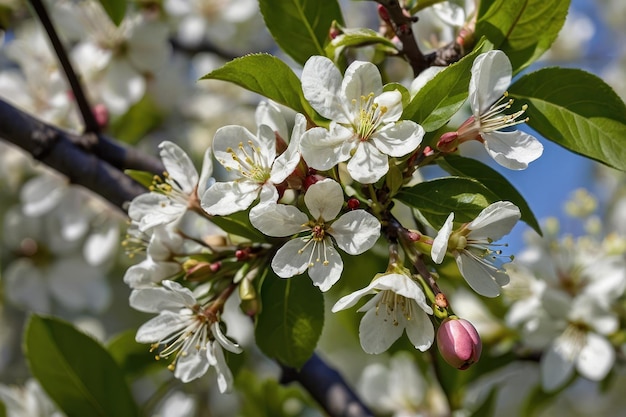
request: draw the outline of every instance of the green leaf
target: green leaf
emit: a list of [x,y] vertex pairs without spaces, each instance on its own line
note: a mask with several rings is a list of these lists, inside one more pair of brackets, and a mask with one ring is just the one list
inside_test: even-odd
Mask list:
[[311,55],[325,55],[324,46],[329,37],[329,32],[333,21],[343,25],[343,20],[338,2],[334,0],[259,0],[259,6],[266,25],[276,42],[281,48],[285,52],[300,64],[304,64]]
[[268,272],[262,284],[261,291],[262,311],[257,317],[255,332],[256,341],[261,350],[269,357],[273,358],[290,367],[300,368],[312,355],[322,330],[324,318],[324,299],[319,289],[314,286],[308,276],[302,275],[287,279],[279,278],[269,267]]
[[6,407],[2,401],[0,401],[0,417],[7,417]]
[[402,118],[412,120],[418,123],[429,133],[445,125],[450,119],[461,107],[467,98],[472,65],[474,60],[480,53],[488,51],[491,46],[484,42],[472,52],[456,63],[447,67],[439,73],[419,91],[404,110]]
[[418,210],[434,229],[440,229],[451,212],[455,213],[454,223],[463,223],[470,222],[485,208],[490,204],[500,200],[495,194],[478,181],[470,178],[458,177],[445,177],[420,183],[412,187],[402,189],[394,198]]
[[126,10],[126,6],[127,0],[100,0],[101,4],[113,23],[118,27],[124,18]]
[[397,46],[387,38],[381,35],[377,32],[368,28],[358,28],[356,29],[343,29],[343,33],[338,36],[327,45],[325,49],[325,55],[332,60],[337,61],[342,52],[348,47],[358,47],[370,45],[376,45],[378,49],[388,54],[396,55],[398,52]]
[[521,213],[521,219],[534,229],[537,233],[541,235],[541,229],[532,211],[523,197],[505,177],[490,167],[476,160],[455,155],[448,155],[443,158],[437,159],[437,163],[444,169],[452,175],[476,179],[491,191],[498,196],[500,200],[513,202],[520,209]]
[[67,323],[58,319],[33,315],[29,320],[25,331],[24,344],[25,352],[32,373],[39,381],[43,388],[68,417],[101,417],[138,416],[138,411],[122,372],[109,353],[96,341]]
[[476,36],[484,36],[493,43],[495,48],[503,50],[510,58],[515,74],[538,59],[544,52],[548,50],[557,37],[565,21],[570,4],[570,0],[496,0],[487,8],[481,7],[476,26]]
[[152,185],[154,178],[154,174],[150,173],[151,172],[136,170],[128,169],[123,171],[125,174],[137,182],[142,185],[147,189]]
[[251,225],[249,218],[249,211],[240,211],[227,216],[212,216],[210,221],[229,234],[236,235],[250,240],[254,242],[263,242],[267,241],[266,235],[264,235]]
[[546,68],[524,76],[511,86],[509,92],[511,97],[523,104],[528,104],[527,114],[529,118],[528,124],[546,138],[574,152],[621,170],[626,170],[626,106],[613,90],[603,81],[597,77],[582,70],[561,68]]
[[107,346],[109,353],[122,370],[129,376],[140,375],[148,368],[161,365],[155,359],[154,354],[150,352],[149,346],[145,344],[141,344],[135,341],[136,329],[130,329],[119,334],[110,340]]
[[112,136],[128,144],[136,144],[142,139],[151,131],[158,127],[164,121],[164,116],[162,111],[158,106],[153,98],[147,93],[143,98],[130,107],[128,111],[121,116],[113,120],[109,126],[109,131]]
[[272,55],[266,54],[251,54],[236,59],[205,75],[200,79],[216,79],[231,82],[251,91],[262,95],[279,103],[291,108],[297,112],[309,115],[312,119],[317,120],[319,117],[303,96],[300,80],[287,64]]

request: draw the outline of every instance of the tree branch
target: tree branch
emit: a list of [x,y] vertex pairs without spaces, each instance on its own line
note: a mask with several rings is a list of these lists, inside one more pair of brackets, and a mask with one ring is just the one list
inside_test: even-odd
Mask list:
[[414,76],[418,75],[424,70],[430,66],[425,57],[419,48],[413,33],[412,26],[414,19],[406,14],[397,0],[374,0],[387,9],[390,19],[393,24],[393,28],[398,38],[402,43],[403,48],[402,53],[407,59],[413,70]]
[[282,367],[283,373],[281,383],[288,383],[294,381],[299,382],[323,408],[329,416],[336,417],[373,417],[372,413],[361,401],[356,395],[347,385],[341,375],[334,369],[328,366],[317,354],[314,354],[299,371],[285,366]]
[[[119,208],[124,210],[125,203],[142,193],[146,192],[145,188],[127,176],[119,169],[91,154],[77,145],[80,136],[67,132],[38,120],[0,99],[0,137],[16,145],[29,153],[42,162],[68,177],[71,183],[80,185],[98,194]],[[119,162],[119,166],[152,167],[151,172],[161,173],[164,169],[161,163],[150,158],[141,156],[137,151],[130,151],[112,142],[108,142],[107,149],[113,159]]]

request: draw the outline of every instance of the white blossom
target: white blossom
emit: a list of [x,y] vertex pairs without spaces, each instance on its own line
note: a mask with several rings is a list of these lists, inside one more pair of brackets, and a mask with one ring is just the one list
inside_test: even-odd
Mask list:
[[338,183],[330,179],[325,179],[310,186],[303,199],[310,213],[310,217],[293,206],[271,203],[262,206],[250,212],[250,219],[253,226],[268,236],[282,237],[299,234],[279,248],[272,261],[271,266],[275,273],[282,278],[288,278],[302,273],[306,270],[315,285],[325,292],[340,279],[343,268],[343,262],[334,244],[351,255],[358,255],[368,250],[374,245],[380,234],[380,223],[374,216],[363,210],[354,210],[339,216],[344,201],[342,188]]
[[472,289],[483,296],[494,297],[500,294],[500,287],[509,283],[509,278],[505,271],[494,264],[496,257],[491,249],[492,243],[510,232],[521,216],[519,209],[512,203],[504,201],[499,201],[488,206],[471,222],[466,224],[458,230],[453,232],[453,225],[454,213],[450,214],[434,240],[432,246],[431,255],[434,262],[441,263],[447,251],[451,252],[461,273]]
[[409,276],[404,273],[387,273],[378,276],[366,287],[341,298],[333,307],[331,311],[335,312],[349,308],[356,304],[364,296],[370,294],[376,294],[357,311],[365,313],[359,327],[360,342],[364,351],[373,354],[378,354],[386,351],[402,335],[405,330],[410,341],[418,350],[425,351],[431,346],[434,338],[434,328],[427,314],[433,314],[433,310],[428,304],[422,288]]
[[204,375],[210,367],[214,367],[217,373],[217,379],[220,392],[227,392],[232,389],[233,377],[224,357],[223,349],[240,354],[241,348],[226,337],[220,328],[219,314],[208,311],[208,307],[201,305],[190,290],[173,281],[164,280],[161,287],[135,289],[130,295],[130,306],[140,311],[160,314],[141,326],[137,331],[136,340],[140,343],[153,343],[153,350],[163,346],[158,353],[159,358],[174,357],[169,367],[174,372],[174,376],[184,382],[188,382]]
[[312,56],[305,64],[302,75],[302,87],[305,98],[318,113],[331,120],[329,129],[318,127],[309,130],[303,135],[301,145],[302,155],[308,165],[316,169],[327,170],[342,162],[349,160],[347,169],[353,179],[363,183],[373,183],[386,174],[389,168],[388,157],[401,157],[413,151],[420,145],[424,132],[421,126],[410,120],[399,120],[403,110],[401,93],[397,90],[383,92],[383,86],[381,76],[376,66],[369,62],[356,61],[348,67],[343,77],[331,59],[319,56]]

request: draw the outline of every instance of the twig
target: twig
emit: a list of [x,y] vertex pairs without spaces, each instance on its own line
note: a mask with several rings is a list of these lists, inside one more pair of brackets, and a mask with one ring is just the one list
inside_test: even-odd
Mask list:
[[42,1],[40,0],[29,0],[43,26],[49,38],[68,81],[84,122],[84,132],[98,134],[100,131],[100,127],[95,117],[79,80],[72,66],[67,53],[56,31],[48,13]]
[[405,14],[402,8],[397,0],[375,0],[380,4],[387,9],[390,19],[394,26],[394,30],[399,39],[402,43],[403,48],[402,53],[407,59],[413,70],[414,76],[418,75],[424,70],[430,66],[425,57],[422,53],[418,46],[411,27],[414,22],[413,18]]

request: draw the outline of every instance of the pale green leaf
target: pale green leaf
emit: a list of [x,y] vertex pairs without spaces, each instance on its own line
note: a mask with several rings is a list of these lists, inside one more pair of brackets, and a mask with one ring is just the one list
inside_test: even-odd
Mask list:
[[126,12],[127,0],[99,0],[101,4],[113,23],[118,27],[124,18]]

